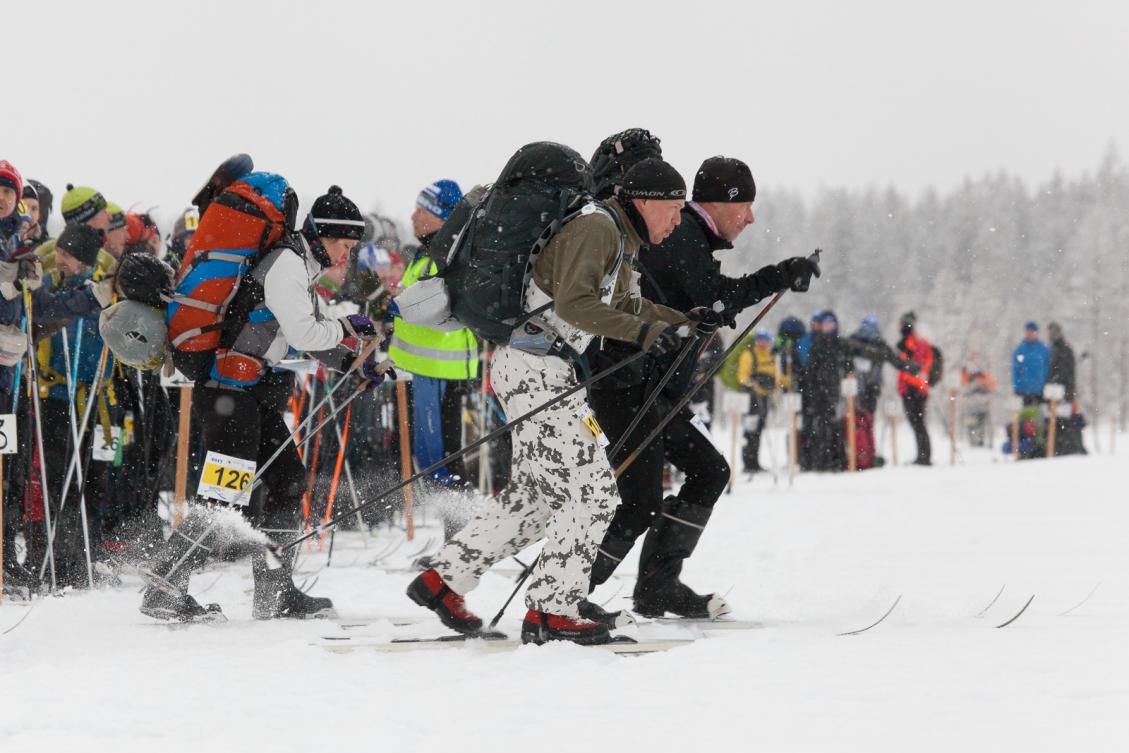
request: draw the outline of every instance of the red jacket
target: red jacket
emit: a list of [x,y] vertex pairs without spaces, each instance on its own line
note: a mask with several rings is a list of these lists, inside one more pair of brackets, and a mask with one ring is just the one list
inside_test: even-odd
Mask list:
[[933,362],[933,349],[926,339],[914,332],[905,336],[899,344],[899,348],[902,359],[919,364],[919,370],[916,375],[903,371],[898,372],[897,386],[899,395],[904,396],[913,390],[925,395],[929,393],[928,375]]

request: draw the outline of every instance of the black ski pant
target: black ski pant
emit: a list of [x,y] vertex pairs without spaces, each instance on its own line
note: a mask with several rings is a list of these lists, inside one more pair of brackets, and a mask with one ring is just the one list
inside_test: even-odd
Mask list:
[[[193,389],[193,413],[204,438],[205,453],[214,452],[242,459],[256,461],[258,471],[282,444],[288,445],[261,475],[265,489],[260,526],[273,529],[292,529],[296,526],[301,500],[305,490],[305,470],[298,452],[290,439],[291,433],[283,419],[282,410],[290,393],[289,374],[285,375],[286,382],[272,374],[259,384],[245,390],[234,390],[217,387],[198,386]],[[242,506],[249,515],[249,506]]]
[[745,472],[750,472],[762,470],[759,460],[759,452],[761,436],[768,416],[770,400],[768,396],[751,393],[749,410],[744,419],[744,435],[745,443],[742,455],[743,468]]
[[842,439],[843,424],[837,416],[837,401],[823,400],[813,401],[810,415],[805,416],[805,429],[807,429],[807,458],[810,470],[821,471],[841,471],[845,466],[845,458]]
[[906,417],[914,433],[917,449],[917,456],[915,462],[921,464],[927,464],[931,462],[931,445],[926,423],[926,408],[928,396],[916,390],[911,390],[902,396]]
[[[694,412],[684,407],[666,426],[661,435],[649,444],[617,480],[621,503],[614,513],[606,538],[623,542],[627,546],[648,530],[661,512],[663,503],[662,479],[664,464],[667,459],[686,475],[678,496],[685,502],[710,508],[726,488],[730,474],[729,464],[707,437],[692,422]],[[589,401],[605,434],[614,445],[641,408],[646,396],[646,384],[619,390],[593,390]],[[618,454],[611,458],[613,468],[617,468],[673,409],[673,403],[661,397],[650,409]]]

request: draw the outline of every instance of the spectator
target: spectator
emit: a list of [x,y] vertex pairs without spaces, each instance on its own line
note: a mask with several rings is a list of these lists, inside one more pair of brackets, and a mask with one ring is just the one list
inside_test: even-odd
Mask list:
[[[1047,383],[1063,385],[1065,393],[1057,415],[1052,418],[1056,421],[1056,432],[1055,455],[1086,454],[1082,439],[1082,429],[1085,423],[1079,408],[1076,387],[1076,366],[1074,353],[1070,345],[1066,342],[1061,326],[1057,323],[1052,323],[1047,327],[1050,340]],[[1063,406],[1069,411],[1069,415],[1063,416]]]
[[898,392],[902,398],[907,420],[914,432],[917,452],[914,464],[927,466],[931,465],[931,446],[926,421],[926,407],[930,388],[929,377],[934,361],[934,352],[929,342],[916,331],[916,314],[911,311],[903,315],[900,323],[901,339],[898,344],[901,360],[908,366],[915,363],[918,371],[912,372],[910,368],[898,374]]
[[1025,324],[1025,338],[1014,350],[1012,358],[1012,384],[1014,393],[1022,398],[1024,406],[1037,404],[1042,401],[1043,390],[1047,380],[1050,352],[1048,346],[1039,339],[1039,328],[1036,322],[1030,321]]
[[745,443],[742,457],[744,473],[755,473],[764,470],[759,461],[759,451],[761,435],[767,420],[771,399],[777,385],[776,362],[772,351],[773,339],[768,330],[761,330],[756,333],[752,346],[745,349],[739,357],[737,376],[739,383],[750,391],[750,407],[745,419],[744,435]]

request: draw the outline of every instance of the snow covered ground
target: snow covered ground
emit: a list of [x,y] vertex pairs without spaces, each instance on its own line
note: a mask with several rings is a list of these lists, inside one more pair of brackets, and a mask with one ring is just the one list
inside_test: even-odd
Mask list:
[[[1119,454],[1012,464],[985,451],[963,450],[963,465],[876,470],[852,477],[804,475],[791,487],[760,476],[723,498],[699,552],[686,568],[686,580],[700,589],[726,590],[739,618],[763,621],[763,629],[702,633],[671,626],[642,626],[639,635],[702,639],[664,653],[629,658],[572,646],[530,647],[488,654],[473,647],[391,654],[362,650],[336,655],[315,645],[322,636],[365,635],[368,639],[443,633],[430,623],[395,628],[387,621],[349,632],[332,622],[258,623],[250,619],[250,563],[222,565],[195,576],[192,589],[202,601],[218,601],[232,620],[227,624],[169,628],[138,614],[137,580],[127,578],[127,588],[37,601],[23,624],[0,640],[0,752],[9,753],[68,751],[537,750],[986,751],[1115,751],[1129,747],[1129,498],[1129,438],[1121,437]],[[313,592],[333,597],[345,621],[424,614],[404,597],[406,557],[438,532],[425,526],[416,542],[399,547],[378,569],[368,563],[403,534],[386,529],[365,540],[358,534],[337,537],[333,567],[322,570]],[[511,588],[517,565],[510,560],[468,599],[480,615],[493,615]],[[836,635],[875,621],[900,594],[902,602],[886,622],[861,636]],[[623,605],[632,581],[616,578],[597,593]],[[27,606],[0,604],[0,631],[27,614]],[[300,569],[312,574],[324,566],[325,553],[306,552]],[[1034,593],[1029,611],[1005,630],[992,628],[1015,614]],[[515,602],[502,626],[516,634],[522,609]],[[1091,599],[1068,616],[1059,616],[1101,583]],[[941,440],[935,454],[947,464],[949,450]],[[998,600],[980,619],[976,616],[1006,584]]]

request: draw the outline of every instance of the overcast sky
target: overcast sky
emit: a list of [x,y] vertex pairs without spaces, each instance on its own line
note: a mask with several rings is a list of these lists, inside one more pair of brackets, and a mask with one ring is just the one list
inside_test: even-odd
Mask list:
[[1111,143],[1129,149],[1129,4],[1112,2],[858,0],[854,2],[578,2],[349,2],[147,1],[100,0],[94,3],[28,3],[5,20],[6,58],[19,66],[18,86],[6,88],[0,155],[60,193],[65,182],[93,185],[119,204],[159,204],[162,217],[180,210],[216,163],[233,152],[250,152],[260,168],[285,174],[308,200],[337,182],[366,209],[377,207],[405,219],[421,186],[442,176],[467,184],[492,180],[516,146],[535,140],[560,140],[588,156],[602,137],[627,127],[642,126],[661,136],[666,157],[690,179],[702,158],[724,152],[751,164],[762,195],[782,186],[811,193],[823,186],[953,187],[965,176],[1006,168],[1034,183],[1059,169],[1070,175],[1093,169]]

